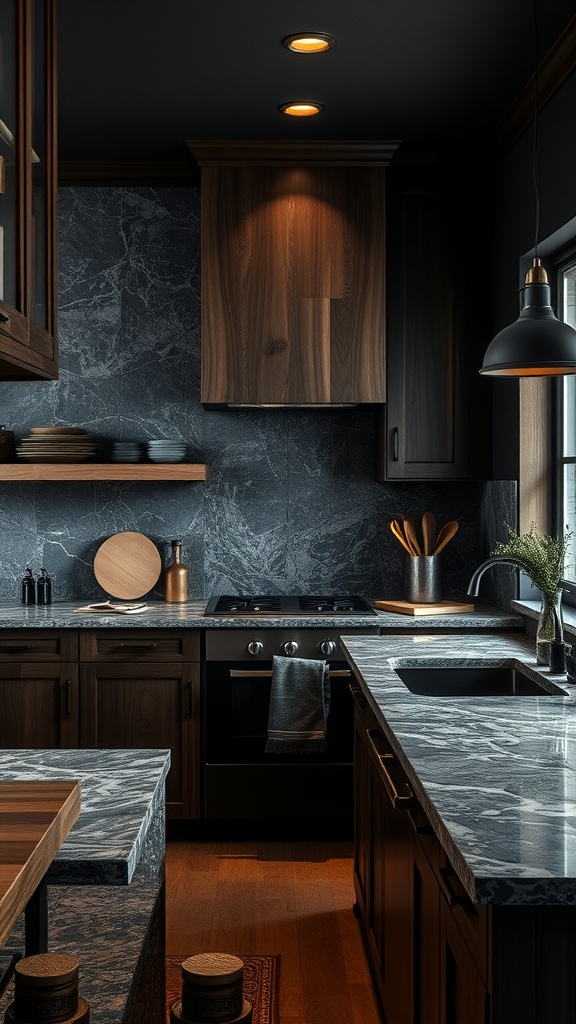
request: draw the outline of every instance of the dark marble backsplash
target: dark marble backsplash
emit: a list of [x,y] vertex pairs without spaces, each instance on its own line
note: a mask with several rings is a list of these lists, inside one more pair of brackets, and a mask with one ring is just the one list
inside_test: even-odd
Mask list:
[[[448,597],[462,596],[474,567],[488,554],[498,524],[515,514],[514,484],[439,483],[381,484],[374,483],[374,415],[369,407],[346,410],[205,410],[200,404],[199,209],[196,189],[64,188],[59,190],[59,304],[60,379],[56,382],[0,383],[1,420],[21,438],[34,426],[57,424],[81,425],[98,439],[105,454],[112,439],[182,438],[189,445],[189,460],[208,463],[212,475],[209,483],[75,483],[2,484],[0,600],[16,599],[24,568],[45,566],[53,581],[53,599],[86,601],[104,596],[91,571],[96,548],[108,535],[123,530],[139,530],[155,540],[166,563],[173,536],[183,540],[183,560],[190,570],[190,598],[200,598],[218,592],[354,592],[383,597],[401,597],[402,552],[387,526],[390,518],[405,511],[432,509],[441,523],[457,517],[461,528],[444,555]],[[513,595],[504,589],[498,598],[506,604]],[[153,595],[162,598],[161,580]]]

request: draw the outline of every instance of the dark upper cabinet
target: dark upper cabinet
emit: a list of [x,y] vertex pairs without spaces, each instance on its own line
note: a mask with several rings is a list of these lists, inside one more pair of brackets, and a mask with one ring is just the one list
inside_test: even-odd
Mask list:
[[0,380],[54,379],[57,375],[56,320],[56,131],[55,8],[53,0],[2,0],[0,7],[0,44],[2,51],[2,107],[0,123]]
[[333,405],[383,402],[385,397],[385,166],[396,144],[272,143],[217,143],[189,141],[189,146],[201,167],[201,211],[202,401],[207,404],[274,405]]
[[388,177],[388,202],[387,397],[387,406],[379,411],[379,452],[377,474],[379,480],[428,480],[480,478],[489,472],[489,440],[491,432],[490,383],[480,377],[478,372],[490,333],[490,296],[481,252],[488,239],[486,214],[481,205],[481,196],[453,175],[436,168],[413,170],[391,167]]

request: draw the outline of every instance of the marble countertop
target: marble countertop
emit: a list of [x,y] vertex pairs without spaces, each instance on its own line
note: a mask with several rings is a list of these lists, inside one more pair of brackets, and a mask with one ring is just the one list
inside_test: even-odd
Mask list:
[[[343,648],[364,685],[368,698],[449,858],[473,902],[500,904],[574,904],[576,900],[576,688],[536,665],[534,643],[520,634],[451,636],[410,636],[348,637],[344,633]],[[395,673],[395,668],[423,665],[447,666],[464,662],[468,666],[515,664],[526,667],[533,677],[561,684],[565,695],[494,697],[431,697],[412,694]]]
[[171,605],[162,601],[150,602],[145,612],[131,615],[82,612],[76,610],[87,602],[56,602],[46,606],[24,606],[15,602],[0,603],[0,628],[11,629],[23,627],[32,628],[152,628],[172,627],[206,629],[223,628],[284,628],[320,625],[328,628],[374,628],[424,630],[432,628],[466,629],[470,628],[507,629],[522,628],[523,618],[518,614],[478,603],[474,612],[420,617],[377,611],[375,615],[305,616],[294,618],[290,616],[268,617],[242,617],[204,616],[207,599]]
[[170,764],[170,752],[166,750],[0,750],[0,781],[19,780],[79,780],[81,784],[81,815],[56,855],[47,876],[48,883],[62,885],[83,884],[124,885],[130,882],[140,859],[141,851],[156,810],[164,801],[165,781]]

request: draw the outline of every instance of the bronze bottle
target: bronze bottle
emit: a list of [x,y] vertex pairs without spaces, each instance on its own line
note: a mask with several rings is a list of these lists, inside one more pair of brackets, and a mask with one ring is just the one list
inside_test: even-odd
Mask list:
[[164,574],[165,594],[165,601],[170,602],[186,602],[188,599],[188,570],[181,562],[181,540],[172,540],[172,561],[167,567]]

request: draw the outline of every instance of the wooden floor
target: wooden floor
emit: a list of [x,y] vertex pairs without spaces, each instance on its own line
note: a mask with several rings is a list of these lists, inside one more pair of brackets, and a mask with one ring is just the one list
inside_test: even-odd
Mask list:
[[167,954],[178,955],[217,951],[239,954],[281,953],[280,1024],[380,1024],[358,927],[353,911],[354,895],[352,876],[351,844],[345,841],[325,842],[224,842],[170,841],[167,846]]

